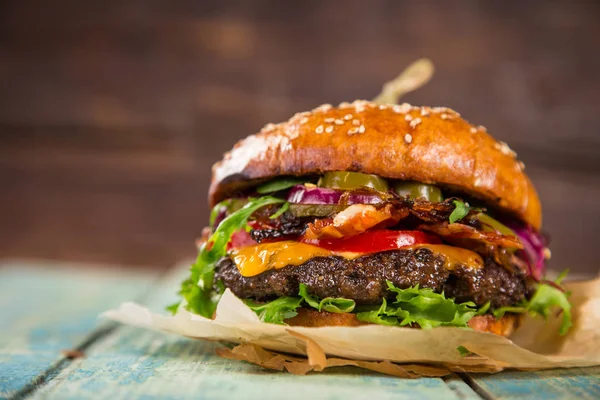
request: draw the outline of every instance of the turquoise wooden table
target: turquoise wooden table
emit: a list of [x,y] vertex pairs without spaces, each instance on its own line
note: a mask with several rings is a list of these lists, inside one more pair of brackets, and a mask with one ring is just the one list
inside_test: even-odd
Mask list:
[[175,299],[174,291],[186,268],[178,268],[163,276],[150,272],[122,273],[117,269],[42,262],[6,262],[0,264],[0,398],[89,399],[269,399],[357,399],[369,397],[375,399],[506,399],[511,398],[600,399],[600,367],[595,368],[533,372],[506,372],[494,375],[455,375],[444,378],[401,379],[345,367],[318,374],[299,376],[265,370],[249,364],[220,358],[214,354],[219,344],[193,340],[118,324],[97,319],[98,314],[127,300],[135,300],[158,310]]

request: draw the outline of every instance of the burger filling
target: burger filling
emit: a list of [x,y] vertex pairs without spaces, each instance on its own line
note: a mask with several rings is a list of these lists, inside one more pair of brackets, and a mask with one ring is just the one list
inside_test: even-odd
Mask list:
[[394,298],[394,293],[389,291],[387,285],[388,281],[395,287],[404,289],[416,286],[433,290],[437,293],[443,293],[459,302],[472,302],[480,307],[489,303],[494,308],[513,305],[526,298],[530,288],[523,276],[511,273],[489,258],[485,267],[481,263],[475,266],[457,261],[450,266],[445,255],[437,251],[437,245],[432,248],[426,247],[394,250],[364,255],[351,260],[340,256],[320,256],[312,258],[302,264],[268,271],[254,276],[242,276],[233,258],[223,258],[217,265],[216,279],[220,280],[240,298],[267,301],[284,296],[296,296],[299,292],[300,284],[305,284],[312,294],[319,298],[333,297],[351,299],[358,305],[381,304],[384,298],[390,300]]
[[279,178],[225,200],[213,207],[210,224],[200,242],[200,253],[189,278],[182,285],[183,304],[189,311],[211,318],[222,293],[228,288],[258,314],[264,322],[287,323],[304,308],[324,313],[353,314],[356,320],[367,323],[428,328],[438,326],[467,326],[473,317],[484,315],[487,319],[528,312],[546,317],[552,307],[559,307],[563,315],[562,334],[570,327],[570,305],[560,283],[543,280],[546,239],[532,228],[509,216],[493,213],[473,200],[455,193],[445,193],[437,186],[414,182],[384,180],[379,176],[350,172],[330,172],[314,180],[299,178]]

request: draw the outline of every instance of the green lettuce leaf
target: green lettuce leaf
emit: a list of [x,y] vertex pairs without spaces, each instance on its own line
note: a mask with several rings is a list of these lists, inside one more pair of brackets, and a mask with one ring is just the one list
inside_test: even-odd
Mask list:
[[214,206],[211,211],[209,219],[209,226],[212,227],[214,226],[217,218],[220,212],[225,210],[231,205],[232,201],[232,199],[225,199]]
[[552,307],[557,307],[562,310],[562,322],[559,331],[561,335],[565,335],[572,325],[571,305],[568,299],[568,294],[563,292],[551,285],[543,284],[537,288],[536,292],[529,303],[529,312],[535,314],[541,315],[546,319],[548,316]]
[[555,280],[554,282],[558,285],[561,285],[563,280],[564,280],[569,272],[569,269],[566,269],[561,272]]
[[245,304],[256,313],[263,322],[279,324],[284,324],[284,320],[293,317],[297,315],[296,309],[300,306],[303,301],[303,298],[291,297],[282,297],[267,303],[259,303],[249,300],[244,300]]
[[300,284],[299,291],[299,297],[282,297],[266,303],[258,303],[251,300],[244,300],[245,304],[255,312],[262,321],[279,324],[284,324],[285,319],[294,317],[297,314],[296,309],[305,303],[309,306],[321,311],[326,311],[336,313],[344,313],[353,311],[355,306],[354,300],[342,298],[336,298],[330,297],[320,300],[316,297],[309,294],[305,284]]
[[[471,302],[457,304],[452,299],[448,299],[442,294],[438,294],[429,289],[420,289],[418,286],[406,289],[398,289],[388,280],[388,289],[396,294],[396,299],[390,303],[384,298],[381,305],[373,306],[361,306],[356,311],[357,318],[362,321],[383,325],[398,326],[417,324],[425,329],[440,326],[451,326],[466,327],[469,319],[476,315],[480,315],[488,311],[489,303],[480,308]],[[304,304],[321,311],[339,313],[354,312],[356,307],[355,301],[350,299],[329,297],[322,299],[308,293],[308,287],[304,284],[299,285],[299,297],[283,297],[267,303],[258,303],[248,300],[244,302],[258,314],[262,321],[282,324],[286,318],[290,318],[298,314],[294,311]]]
[[285,202],[276,212],[269,217],[271,219],[276,219],[288,210],[290,206],[290,204],[289,202]]
[[327,297],[321,300],[314,296],[309,294],[305,284],[300,284],[299,293],[300,297],[310,306],[320,311],[325,311],[335,313],[347,313],[353,311],[355,307],[355,301],[351,299]]
[[[537,285],[535,293],[529,301],[524,301],[514,307],[502,307],[495,310],[494,315],[498,318],[502,317],[506,312],[519,313],[523,313],[527,312],[534,316],[540,315],[546,320],[553,308],[561,309],[562,315],[562,322],[558,332],[562,335],[565,335],[572,325],[571,305],[568,299],[569,293],[564,292],[550,284],[545,283],[541,283]],[[567,273],[562,273],[555,282],[559,284]]]
[[271,193],[279,191],[290,188],[296,185],[305,183],[307,181],[305,178],[289,177],[282,177],[267,182],[257,187],[256,190],[259,194],[264,194]]
[[450,223],[454,223],[462,219],[467,216],[470,210],[469,206],[467,205],[463,202],[458,200],[454,200],[453,203],[455,205],[455,209],[452,212],[449,217],[449,221]]
[[398,325],[398,319],[393,316],[387,316],[386,311],[388,308],[386,299],[384,297],[382,304],[379,306],[363,306],[358,310],[357,315],[357,319],[366,322],[382,325],[387,325],[391,326]]
[[206,243],[202,245],[195,263],[190,267],[190,277],[183,282],[179,293],[186,301],[186,308],[190,311],[208,318],[212,317],[222,292],[222,287],[218,290],[213,290],[214,270],[216,262],[226,254],[227,245],[235,231],[245,228],[251,215],[259,209],[270,204],[284,203],[284,200],[269,196],[256,199],[249,199],[248,203],[225,218],[219,225]]
[[432,289],[425,288],[421,289],[417,286],[405,289],[400,289],[394,286],[392,282],[387,281],[388,290],[396,294],[396,299],[389,303],[384,301],[380,307],[361,310],[357,313],[357,318],[362,321],[388,325],[404,326],[416,324],[425,329],[442,326],[466,327],[469,320],[476,315],[484,314],[489,308],[489,303],[479,309],[473,302],[455,303],[453,299],[446,298],[444,294],[435,293]]
[[214,206],[211,211],[209,221],[209,226],[214,227],[216,220],[218,216],[221,211],[225,211],[230,214],[238,210],[248,203],[249,199],[245,198],[230,198],[222,201]]
[[463,346],[459,346],[458,345],[457,350],[462,358],[469,355],[474,353],[471,352]]
[[166,310],[173,314],[175,314],[179,308],[180,302],[176,302],[178,303],[174,303],[166,307]]

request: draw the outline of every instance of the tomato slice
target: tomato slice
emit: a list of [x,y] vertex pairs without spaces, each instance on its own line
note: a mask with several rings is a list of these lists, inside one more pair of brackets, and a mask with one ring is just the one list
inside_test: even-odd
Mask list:
[[352,237],[337,239],[311,239],[301,238],[300,241],[304,243],[311,244],[333,251],[342,251],[367,253],[398,249],[405,247],[421,244],[437,244],[441,243],[439,238],[421,231],[397,231],[385,229],[379,229],[366,232]]

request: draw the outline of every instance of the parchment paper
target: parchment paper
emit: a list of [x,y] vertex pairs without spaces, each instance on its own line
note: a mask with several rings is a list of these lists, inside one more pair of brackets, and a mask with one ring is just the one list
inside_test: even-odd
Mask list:
[[[215,340],[241,344],[233,349],[225,348],[217,350],[220,356],[247,361],[268,368],[303,374],[335,366],[350,365],[408,378],[423,376],[442,376],[451,372],[497,372],[506,368],[519,369],[541,369],[600,365],[600,279],[589,281],[565,283],[566,288],[572,292],[570,299],[573,305],[573,326],[567,335],[559,336],[560,315],[551,316],[548,321],[526,316],[521,326],[510,339],[491,334],[461,328],[441,327],[427,330],[373,325],[354,327],[333,327],[307,328],[263,323],[243,302],[227,290],[218,304],[215,321],[188,312],[181,307],[174,317],[153,313],[144,307],[134,303],[124,303],[118,309],[105,312],[102,316],[124,323],[156,330],[170,332],[192,338]],[[473,354],[464,356],[456,349],[461,345]]]

